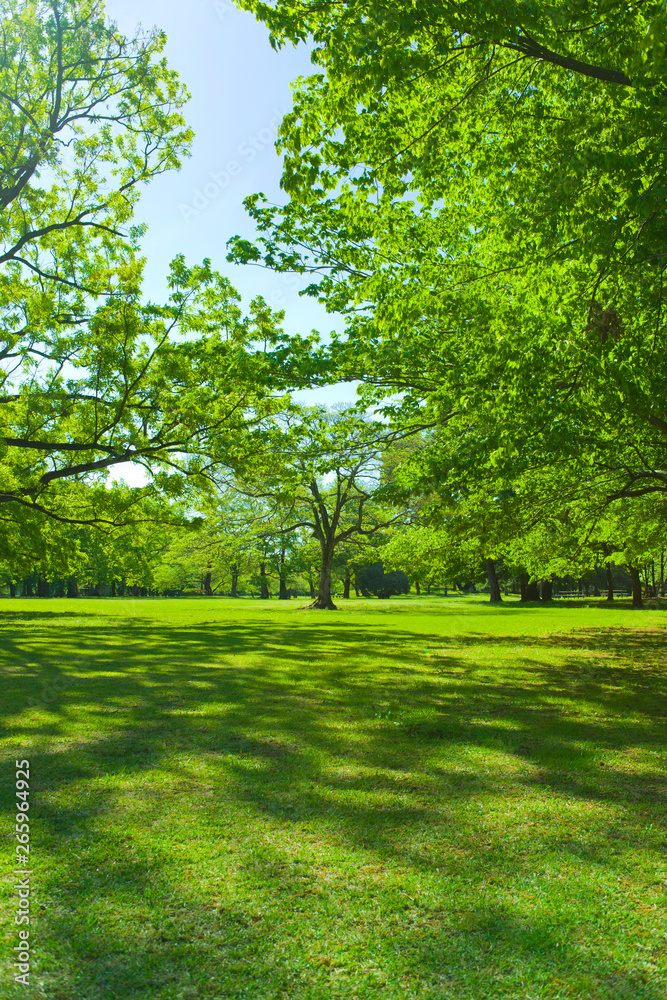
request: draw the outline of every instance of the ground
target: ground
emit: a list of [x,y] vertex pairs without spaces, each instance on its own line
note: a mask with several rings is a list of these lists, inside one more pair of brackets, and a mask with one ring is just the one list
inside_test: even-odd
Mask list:
[[[343,602],[339,612],[306,611],[299,602],[214,599],[3,600],[0,606],[1,730],[0,820],[2,945],[0,995],[53,1000],[582,1000],[663,1000],[667,997],[666,698],[665,612],[582,602],[492,607],[477,598]],[[17,990],[13,985],[15,759],[30,759],[32,985]]]

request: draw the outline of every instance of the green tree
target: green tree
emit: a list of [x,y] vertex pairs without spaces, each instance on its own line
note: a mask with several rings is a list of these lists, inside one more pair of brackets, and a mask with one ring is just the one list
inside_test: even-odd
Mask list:
[[382,455],[390,446],[393,439],[386,426],[362,416],[355,410],[328,411],[323,407],[294,407],[279,417],[265,421],[257,436],[257,446],[237,464],[236,489],[261,501],[264,506],[258,513],[258,526],[263,516],[271,524],[266,534],[288,534],[301,529],[309,530],[320,545],[320,557],[318,590],[312,608],[335,609],[332,598],[332,577],[335,555],[340,546],[360,538],[366,539],[405,519],[405,512],[392,506],[382,474]]
[[261,232],[256,244],[233,240],[233,258],[313,274],[310,292],[347,317],[346,338],[333,349],[339,375],[364,379],[369,402],[401,389],[391,409],[399,422],[418,413],[426,421],[436,420],[460,445],[454,457],[465,483],[491,466],[505,481],[550,462],[572,462],[580,482],[597,494],[601,483],[608,501],[666,492],[667,370],[662,342],[662,279],[667,249],[663,191],[664,147],[665,14],[660,3],[626,7],[602,0],[545,7],[525,3],[399,4],[327,3],[306,7],[288,0],[269,5],[249,0],[245,4],[270,26],[274,45],[311,38],[316,72],[297,86],[293,112],[285,118],[280,139],[285,156],[283,186],[291,198],[285,207],[272,207],[256,195],[247,202]]
[[86,523],[100,513],[79,493],[80,507],[59,505],[56,483],[84,478],[98,487],[107,468],[127,461],[142,464],[159,490],[182,492],[184,476],[204,476],[207,465],[217,463],[249,421],[277,370],[271,359],[286,352],[279,331],[280,318],[258,297],[243,318],[235,290],[207,263],[189,269],[181,256],[173,261],[168,278],[171,293],[166,304],[147,303],[141,293],[142,266],[138,251],[143,228],[132,218],[142,186],[164,171],[177,168],[193,136],[181,114],[188,93],[162,57],[165,35],[156,31],[125,38],[106,17],[100,0],[0,0],[3,46],[0,64],[0,357],[3,363],[0,392],[0,504]]

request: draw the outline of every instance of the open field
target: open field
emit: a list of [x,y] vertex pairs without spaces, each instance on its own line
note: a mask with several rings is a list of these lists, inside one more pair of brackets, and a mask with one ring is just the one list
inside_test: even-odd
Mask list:
[[[339,612],[316,613],[288,603],[226,600],[6,600],[0,605],[1,729],[2,958],[0,995],[53,1000],[529,1000],[664,1000],[667,995],[667,662],[664,611],[633,612],[625,606],[491,606],[474,599],[347,602]],[[32,986],[16,990],[9,956],[14,945],[14,758],[31,760]]]

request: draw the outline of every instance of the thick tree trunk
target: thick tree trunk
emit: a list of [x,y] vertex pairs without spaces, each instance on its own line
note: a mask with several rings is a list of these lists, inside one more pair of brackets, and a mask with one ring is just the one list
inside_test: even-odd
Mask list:
[[76,577],[70,576],[67,582],[67,598],[75,598],[79,596],[78,586]]
[[541,601],[551,601],[553,596],[553,581],[550,579],[543,579],[541,587]]
[[419,596],[421,592],[420,587],[420,583],[418,579],[415,579],[414,583],[416,595]]
[[521,602],[528,602],[539,601],[540,597],[539,592],[539,582],[536,580],[530,580],[525,574],[521,579]]
[[38,576],[37,585],[37,596],[41,598],[50,598],[50,586],[49,581],[44,579],[40,576]]
[[501,603],[502,599],[498,582],[494,559],[486,558],[486,569],[490,593],[490,603]]
[[360,594],[358,580],[358,572],[355,568],[353,579],[353,586],[355,593],[356,598],[360,598]]
[[16,597],[16,587],[15,583],[10,581],[9,583],[10,595],[12,598]]
[[239,574],[238,567],[235,563],[231,569],[232,577],[230,597],[235,598],[238,596],[238,580]]
[[343,583],[344,588],[343,593],[343,599],[350,599],[351,577],[350,570],[347,567]]
[[613,587],[612,567],[610,562],[607,562],[605,567],[606,571],[607,585],[607,596],[606,600],[610,602],[614,600]]
[[329,541],[321,543],[322,559],[319,577],[319,585],[317,595],[313,603],[310,607],[317,609],[328,610],[338,610],[332,600],[331,591],[332,573],[334,553],[334,545]]
[[628,568],[632,583],[632,607],[636,609],[643,609],[642,589],[639,568],[634,566],[629,566]]
[[212,589],[211,585],[212,579],[212,572],[208,568],[204,578],[204,585],[203,589],[206,596],[212,596]]
[[116,580],[112,578],[111,587],[111,596],[115,598],[117,595]]
[[125,597],[126,593],[126,583],[123,578],[119,583],[118,589],[118,593],[120,597]]
[[269,599],[270,595],[266,575],[266,565],[263,561],[260,565],[260,589],[261,587],[260,596],[263,599]]
[[279,600],[285,600],[289,599],[289,595],[286,583],[286,576],[284,564],[285,558],[285,551],[282,547],[280,554],[279,581]]

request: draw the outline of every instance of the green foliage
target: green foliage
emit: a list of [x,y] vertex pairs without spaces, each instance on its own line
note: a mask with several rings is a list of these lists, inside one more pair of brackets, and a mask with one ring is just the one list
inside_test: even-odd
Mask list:
[[258,528],[266,537],[298,531],[311,533],[320,545],[319,586],[315,607],[332,608],[331,589],[334,558],[342,545],[365,545],[372,537],[406,519],[407,512],[396,505],[383,473],[383,457],[392,446],[393,436],[385,425],[351,408],[329,411],[322,407],[300,407],[292,405],[279,414],[266,420],[246,440],[247,451],[235,466],[236,478],[228,484],[245,496],[261,502],[256,511]]
[[[521,497],[556,498],[553,521],[577,526],[576,547],[582,545],[606,506],[627,511],[617,500],[654,497],[641,508],[658,530],[664,530],[667,374],[662,303],[663,271],[667,257],[663,144],[665,104],[664,5],[623,6],[609,2],[570,2],[556,6],[470,2],[459,4],[322,4],[306,7],[288,0],[269,5],[249,0],[244,5],[269,25],[274,45],[309,38],[317,72],[300,82],[281,133],[288,205],[276,208],[255,195],[246,202],[260,229],[257,242],[232,241],[232,258],[313,274],[310,293],[347,318],[346,334],[329,352],[332,372],[365,380],[364,398],[401,426],[438,426],[444,454],[438,491],[447,498],[496,496],[521,486]],[[426,451],[422,475],[433,477],[432,451]]]
[[[261,413],[271,409],[269,395],[284,388],[280,368],[287,342],[279,327],[282,318],[257,297],[244,318],[230,281],[211,269],[209,260],[190,268],[180,255],[171,263],[167,303],[146,303],[141,290],[143,262],[137,255],[142,228],[132,221],[141,186],[164,171],[174,169],[188,152],[192,134],[180,114],[188,93],[161,57],[166,37],[157,30],[126,39],[106,17],[99,0],[2,0],[3,59],[0,68],[0,358],[4,361],[0,390],[0,500],[20,520],[19,508],[84,524],[102,521],[105,470],[124,461],[138,463],[151,475],[154,490],[170,498],[186,496],[190,479],[205,480],[208,468],[228,459],[237,436]],[[94,501],[80,491],[69,494],[66,506],[54,484],[74,480],[92,485]]]
[[363,597],[375,596],[382,599],[409,593],[410,585],[407,575],[400,570],[385,573],[381,561],[361,568],[358,573],[359,588]]

